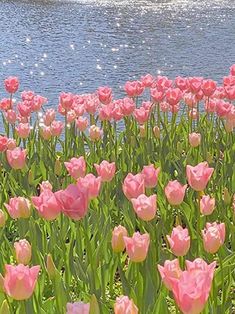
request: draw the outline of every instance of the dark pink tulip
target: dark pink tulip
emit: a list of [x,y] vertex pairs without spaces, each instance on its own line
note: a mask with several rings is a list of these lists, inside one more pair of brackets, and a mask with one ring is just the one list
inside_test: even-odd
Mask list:
[[55,192],[55,196],[60,205],[59,205],[61,208],[63,213],[67,216],[75,220],[79,220],[83,218],[86,215],[88,207],[88,199],[87,192],[84,187],[82,191],[77,185],[70,184],[65,190],[62,190]]
[[174,106],[178,104],[182,97],[182,93],[180,89],[178,88],[169,88],[166,92],[166,99],[168,103],[172,106]]
[[23,101],[33,101],[33,100],[35,96],[35,95],[34,91],[24,91],[21,93],[21,97]]
[[0,134],[0,152],[3,152],[7,150],[8,146],[8,138],[5,136],[1,136]]
[[98,97],[100,102],[106,105],[110,103],[112,100],[112,89],[110,87],[104,86],[106,87],[99,87],[97,91]]
[[73,94],[71,93],[67,93],[63,92],[60,94],[60,98],[59,98],[61,106],[66,110],[64,111],[67,111],[71,109],[73,102]]
[[154,77],[150,74],[148,74],[146,75],[141,77],[141,81],[143,86],[147,88],[150,88],[152,85],[154,81]]
[[235,100],[235,84],[234,86],[230,86],[223,88],[225,89],[225,93],[227,98],[232,101],[233,100]]
[[5,79],[4,83],[5,85],[5,89],[8,93],[12,94],[16,92],[18,90],[19,86],[19,79],[16,77],[7,77],[9,78]]
[[31,113],[31,108],[28,103],[27,104],[25,100],[24,102],[22,102],[18,103],[17,108],[19,112],[22,117],[29,117]]
[[158,90],[163,92],[172,87],[172,85],[173,81],[164,76],[157,76],[157,78],[154,84],[154,88],[155,86]]
[[102,121],[111,121],[112,117],[113,104],[112,103],[108,105],[101,105],[101,106],[98,111],[99,119]]
[[111,112],[112,118],[115,120],[113,121],[118,121],[122,119],[124,115],[123,114],[120,104],[120,102],[118,101],[114,101],[113,103],[112,114]]
[[217,86],[215,81],[209,79],[207,80],[203,80],[202,82],[201,89],[205,96],[210,97],[215,91]]
[[203,79],[202,77],[189,77],[188,81],[189,83],[189,87],[190,91],[194,94],[196,94],[200,91],[201,87],[201,86]]
[[187,91],[189,86],[188,82],[188,78],[186,78],[178,76],[177,78],[176,76],[175,83],[176,87],[177,87],[182,91]]
[[223,83],[224,87],[230,86],[234,86],[235,84],[235,76],[230,75],[228,76],[223,78]]
[[233,64],[230,68],[230,75],[235,76],[235,64]]
[[216,106],[216,111],[217,115],[221,118],[225,118],[229,113],[231,110],[232,106],[233,105],[229,103],[222,100],[218,100]]
[[6,111],[10,109],[12,109],[12,103],[10,99],[3,98],[0,102],[0,110]]
[[164,101],[160,103],[160,110],[163,112],[168,112],[170,109],[170,105],[165,101]]
[[139,96],[143,93],[144,89],[144,87],[140,81],[131,81],[133,82],[127,81],[125,84],[124,89],[128,96],[131,97],[135,97]]
[[15,111],[10,109],[11,110],[7,110],[5,114],[5,117],[8,123],[13,124],[16,122],[17,116]]

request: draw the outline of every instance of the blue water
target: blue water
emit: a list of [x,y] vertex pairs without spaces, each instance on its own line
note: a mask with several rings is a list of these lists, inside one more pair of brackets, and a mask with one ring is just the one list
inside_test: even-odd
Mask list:
[[[198,75],[212,78],[219,81],[221,77],[227,74],[229,66],[235,62],[235,0],[163,1],[136,0],[114,1],[55,1],[0,1],[0,8],[0,82],[9,75],[18,75],[22,84],[20,90],[31,89],[49,98],[48,106],[55,106],[58,102],[58,94],[62,91],[68,91],[76,93],[93,92],[99,85],[109,85],[114,88],[117,96],[122,96],[121,88],[126,80],[134,79],[148,72],[156,75],[160,74],[172,77],[179,75]],[[5,95],[2,83],[0,90],[1,98]]]

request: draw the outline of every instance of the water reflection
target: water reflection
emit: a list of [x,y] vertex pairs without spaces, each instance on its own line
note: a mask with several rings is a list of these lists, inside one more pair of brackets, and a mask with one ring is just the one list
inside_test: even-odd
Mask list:
[[173,77],[179,74],[186,75],[197,75],[210,76],[218,80],[225,74],[229,66],[235,62],[235,47],[233,43],[235,38],[235,2],[210,0],[204,1],[176,1],[149,1],[144,0],[132,1],[90,0],[68,1],[5,1],[0,2],[0,12],[1,16],[0,25],[1,32],[0,69],[0,78],[1,82],[8,75],[18,75],[22,81],[21,89],[27,89],[31,88],[49,98],[51,106],[56,105],[58,94],[62,90],[80,93],[95,90],[99,85],[108,84],[116,88],[116,92],[120,94],[119,88],[126,80],[135,78],[147,72],[157,74],[161,73]]

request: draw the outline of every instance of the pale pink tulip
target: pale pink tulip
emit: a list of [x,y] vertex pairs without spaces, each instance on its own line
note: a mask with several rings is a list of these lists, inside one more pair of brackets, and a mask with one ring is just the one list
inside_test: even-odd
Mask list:
[[148,233],[142,234],[138,233],[140,232],[135,232],[132,237],[128,237],[124,236],[124,241],[126,249],[126,251],[129,257],[132,262],[142,262],[146,259],[150,242],[150,237]]
[[206,227],[202,232],[204,248],[207,252],[212,254],[216,253],[223,244],[225,240],[225,224],[223,223],[218,224],[216,222],[212,223],[208,223],[207,222]]
[[182,256],[186,255],[190,247],[190,237],[188,233],[188,229],[187,228],[183,229],[180,225],[172,229],[173,230],[170,237],[169,235],[166,236],[171,248],[172,253],[177,256]]
[[71,177],[72,177],[76,180],[81,177],[84,177],[86,172],[86,164],[85,160],[83,156],[82,156],[78,158],[70,158],[72,159],[68,162],[64,162],[65,166],[69,173]]
[[118,253],[124,251],[125,247],[125,245],[123,237],[128,235],[126,228],[120,225],[116,227],[115,227],[112,232],[112,248],[114,252]]
[[183,202],[187,185],[183,185],[176,180],[172,181],[169,181],[169,182],[165,188],[165,194],[169,203],[172,205],[179,205]]
[[140,218],[145,221],[149,221],[153,219],[155,217],[157,208],[157,197],[155,194],[148,197],[144,194],[140,194],[137,198],[132,198],[131,200],[134,210],[139,218]]
[[188,182],[191,187],[196,191],[203,191],[206,187],[213,173],[214,169],[215,168],[209,168],[208,163],[206,162],[202,162],[197,165],[193,167],[194,166],[188,165],[186,167],[186,173]]

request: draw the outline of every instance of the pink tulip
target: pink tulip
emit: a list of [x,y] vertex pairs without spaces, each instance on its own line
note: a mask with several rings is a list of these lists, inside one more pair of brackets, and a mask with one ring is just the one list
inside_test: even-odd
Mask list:
[[3,98],[0,102],[0,110],[4,111],[8,112],[7,111],[12,109],[12,102],[11,100],[7,98]]
[[172,279],[179,279],[182,273],[182,271],[179,264],[179,260],[177,259],[175,259],[171,261],[170,260],[166,260],[164,263],[164,266],[158,265],[158,269],[160,273],[162,280],[164,284],[168,290],[172,290]]
[[8,123],[13,124],[16,122],[17,118],[16,112],[14,110],[10,109],[6,111],[5,117]]
[[120,105],[122,112],[123,115],[126,116],[130,116],[134,111],[136,107],[135,102],[131,99],[127,97],[125,97],[124,99],[123,97],[122,103]]
[[188,79],[183,77],[178,76],[178,77],[175,78],[175,83],[176,87],[177,87],[182,91],[187,91],[189,86],[188,81]]
[[124,89],[128,96],[131,97],[135,97],[139,96],[143,93],[144,89],[144,87],[140,81],[131,81],[133,82],[127,81],[125,84]]
[[140,109],[135,109],[133,114],[136,120],[139,124],[143,124],[148,121],[149,115],[149,110],[147,110],[143,107],[138,108]]
[[123,237],[126,249],[126,251],[129,257],[132,262],[143,262],[146,258],[147,255],[150,242],[150,237],[148,233],[142,234],[138,233],[140,232],[135,232],[132,237],[127,237],[125,236]]
[[162,91],[160,91],[156,88],[152,88],[150,92],[151,93],[151,97],[154,103],[158,103],[162,101],[163,101],[164,97],[164,92]]
[[154,85],[156,86],[159,91],[163,91],[164,92],[170,88],[172,87],[172,85],[173,81],[164,76],[159,76],[161,75],[157,76],[157,79]]
[[76,180],[80,177],[84,177],[86,172],[86,164],[85,160],[83,156],[82,156],[78,158],[73,158],[68,162],[64,162],[65,165],[71,177],[72,177]]
[[203,79],[202,77],[190,77],[188,80],[189,84],[189,88],[192,93],[195,94],[199,92],[201,88],[201,86]]
[[166,99],[168,103],[172,106],[176,106],[178,104],[182,97],[182,93],[180,89],[178,88],[171,88],[167,90],[166,95]]
[[183,272],[179,279],[172,279],[172,290],[174,298],[178,306],[183,314],[198,314],[202,312],[208,299],[210,291],[216,264],[215,262],[207,266],[207,269],[193,268],[189,270]]
[[[31,112],[31,108],[30,104],[26,101],[22,102],[21,102],[17,104],[17,108],[19,112],[20,116],[22,116],[24,118],[28,118],[30,116]],[[21,121],[21,122],[25,123],[22,121]]]
[[33,196],[31,199],[34,206],[37,210],[39,215],[43,218],[49,221],[57,218],[61,211],[61,207],[55,195],[50,189],[46,188],[41,192],[39,196]]
[[198,133],[192,132],[194,133],[189,134],[189,142],[192,147],[196,147],[200,145],[201,141],[201,135],[202,134]]
[[60,103],[61,105],[64,109],[66,111],[70,110],[72,106],[73,102],[73,94],[69,93],[62,92],[60,95]]
[[1,136],[0,134],[0,152],[3,152],[7,150],[8,146],[8,138],[5,136]]
[[99,164],[101,165],[95,164],[93,165],[95,166],[98,176],[102,177],[101,178],[101,181],[104,182],[109,182],[114,178],[116,169],[115,162],[109,163],[108,161],[104,160]]
[[148,197],[144,194],[140,194],[137,198],[132,198],[131,200],[134,210],[139,218],[140,218],[145,221],[149,221],[153,219],[155,217],[157,208],[157,197],[155,194]]
[[64,127],[64,126],[63,122],[59,121],[53,121],[51,124],[50,129],[51,127],[51,132],[52,136],[57,136],[58,138],[61,134]]
[[112,232],[112,248],[115,253],[118,253],[124,251],[125,247],[125,245],[123,237],[128,235],[126,228],[120,225],[116,227],[115,227]]
[[16,131],[19,137],[25,139],[29,137],[30,133],[30,127],[28,123],[21,123],[16,127]]
[[35,96],[35,95],[34,91],[24,91],[21,93],[21,97],[23,101],[27,100],[28,101],[33,101],[33,100]]
[[197,102],[197,100],[194,94],[190,93],[186,93],[183,97],[184,101],[188,107],[193,108],[196,106]]
[[77,127],[79,131],[84,132],[88,126],[88,119],[85,117],[83,117],[81,116],[77,118],[76,123],[76,127]]
[[55,116],[56,114],[54,109],[47,109],[43,117],[43,121],[46,126],[50,126],[53,121],[55,120]]
[[61,190],[56,192],[55,193],[56,198],[59,203],[63,213],[67,216],[75,220],[79,220],[83,218],[86,215],[88,207],[88,200],[87,191],[85,191],[85,189],[81,190],[77,185],[70,184],[65,190]]
[[223,244],[225,240],[225,225],[224,223],[218,224],[216,222],[212,223],[208,223],[207,222],[206,227],[202,232],[204,248],[207,252],[212,254],[216,253]]
[[40,192],[43,192],[44,190],[48,190],[52,191],[52,186],[50,182],[48,181],[42,181],[42,183],[40,185]]
[[12,150],[7,150],[6,153],[7,160],[10,166],[14,169],[22,169],[25,167],[26,163],[26,152],[25,148],[23,151],[20,147],[18,147]]
[[200,201],[200,210],[201,214],[205,215],[209,215],[214,211],[215,205],[215,199],[213,198],[209,198],[211,197],[207,195],[203,195]]
[[192,108],[189,112],[189,117],[193,120],[197,120],[199,116],[199,113],[197,109],[196,108]]
[[208,265],[202,258],[196,258],[193,262],[186,260],[186,267],[187,271],[192,271],[190,272],[197,271],[204,271],[210,273],[211,279],[213,278],[213,272],[216,266],[216,262],[215,261]]
[[4,83],[5,85],[5,89],[8,93],[12,94],[16,92],[18,90],[19,86],[19,79],[16,77],[7,77],[9,78],[5,79]]
[[111,121],[112,117],[113,104],[111,103],[108,105],[101,105],[101,107],[99,109],[98,113],[100,121]]
[[76,118],[76,114],[74,110],[70,110],[68,111],[66,117],[67,115],[67,123],[69,124],[75,121]]
[[78,186],[80,190],[84,190],[87,193],[89,201],[90,200],[96,198],[99,196],[101,185],[101,177],[95,177],[92,173],[88,174],[83,178],[80,178],[77,183],[77,187]]
[[120,101],[118,100],[114,102],[113,101],[113,105],[111,115],[114,121],[116,121],[116,122],[121,120],[123,117],[124,116],[120,105]]
[[122,187],[124,195],[130,200],[132,198],[137,198],[140,194],[144,194],[145,190],[144,177],[142,174],[138,174],[134,175],[130,173],[129,173],[124,180],[123,186]]
[[158,177],[160,172],[160,168],[155,168],[153,164],[151,164],[147,166],[144,166],[142,171],[141,174],[143,175],[144,179],[145,187],[150,188],[152,188],[156,186],[158,181]]
[[24,300],[29,299],[32,295],[34,291],[36,284],[38,275],[40,270],[40,266],[34,266],[30,268],[28,267],[30,266],[25,266],[22,264],[20,264],[16,266],[10,265],[5,265],[6,273],[5,272],[4,283],[4,288],[7,294],[7,295],[16,300]]
[[230,68],[230,74],[233,76],[235,76],[235,64],[233,64]]
[[160,110],[163,112],[168,112],[170,110],[170,106],[169,103],[168,103],[164,101],[160,103]]
[[108,105],[112,100],[112,89],[108,87],[104,86],[106,87],[99,87],[97,92],[98,96],[100,102],[106,105]]
[[154,81],[154,77],[150,74],[148,74],[146,75],[141,77],[141,81],[143,86],[146,87],[151,87]]
[[182,256],[186,255],[190,247],[190,237],[188,234],[188,230],[187,228],[183,229],[180,225],[175,228],[174,227],[170,237],[167,234],[167,239],[170,245],[172,253],[177,256]]
[[200,163],[194,167],[190,165],[187,165],[186,168],[186,173],[188,182],[191,187],[196,191],[203,191],[206,187],[211,177],[214,170],[214,168],[209,168],[207,162],[202,162]]
[[203,80],[202,83],[201,88],[205,96],[208,97],[212,96],[215,91],[217,86],[216,87],[216,82],[212,80],[208,79],[209,80]]
[[127,297],[129,296],[120,296],[122,297],[117,297],[114,306],[114,314],[138,314],[138,309],[136,305],[134,303],[132,299],[131,300]]
[[101,129],[97,126],[95,125],[91,125],[89,130],[89,134],[92,141],[97,141],[101,139],[103,133]]
[[76,303],[67,303],[66,308],[66,314],[89,314],[90,312],[90,304],[88,303],[78,302],[74,302]]
[[30,261],[32,256],[32,252],[30,243],[27,240],[23,239],[24,240],[19,240],[19,241],[14,243],[15,252],[16,260],[18,264],[23,264],[25,265],[29,264]]
[[172,205],[180,205],[183,201],[185,194],[185,192],[187,187],[187,183],[186,185],[182,185],[176,180],[172,181],[169,181],[169,182],[165,188],[165,194],[169,203]]
[[23,197],[14,197],[9,200],[9,204],[4,204],[9,214],[13,219],[22,218],[28,218],[30,215],[30,201]]

